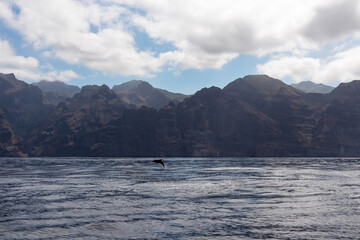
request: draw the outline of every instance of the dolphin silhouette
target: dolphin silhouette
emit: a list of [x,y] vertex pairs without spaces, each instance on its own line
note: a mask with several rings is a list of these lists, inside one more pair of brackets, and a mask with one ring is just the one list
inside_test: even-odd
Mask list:
[[162,164],[165,169],[165,165],[163,161],[161,160],[163,159],[156,159],[158,160],[154,160],[151,162],[158,163]]

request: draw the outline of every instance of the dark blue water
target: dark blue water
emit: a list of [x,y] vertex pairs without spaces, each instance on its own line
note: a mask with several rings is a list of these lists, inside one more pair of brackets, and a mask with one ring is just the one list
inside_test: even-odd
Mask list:
[[166,169],[151,162],[151,159],[71,158],[0,158],[0,239],[206,239],[360,239],[360,158],[315,158],[311,159],[295,158],[222,158],[191,159],[181,158],[165,159]]

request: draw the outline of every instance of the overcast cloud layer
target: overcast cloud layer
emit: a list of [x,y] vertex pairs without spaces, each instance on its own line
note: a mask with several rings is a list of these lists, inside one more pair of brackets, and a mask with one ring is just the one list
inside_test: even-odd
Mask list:
[[[264,73],[277,78],[289,77],[295,81],[310,80],[327,83],[335,83],[360,78],[360,48],[357,44],[360,36],[360,0],[236,0],[173,0],[106,0],[102,1],[88,0],[0,0],[0,19],[6,27],[17,31],[23,38],[25,42],[41,53],[43,57],[59,59],[69,64],[79,65],[106,73],[113,73],[127,76],[132,75],[143,77],[154,76],[165,69],[181,70],[188,69],[220,69],[241,54],[250,54],[269,61],[257,66],[258,73]],[[23,56],[15,51],[9,42],[3,39],[0,32],[0,72],[17,72],[20,77],[32,80],[38,80],[44,78],[66,80],[81,77],[72,70],[58,71],[50,66],[42,66],[36,58]],[[145,34],[158,47],[148,48],[139,45],[136,40],[138,34]],[[314,53],[324,48],[329,48],[327,56],[313,57]]]

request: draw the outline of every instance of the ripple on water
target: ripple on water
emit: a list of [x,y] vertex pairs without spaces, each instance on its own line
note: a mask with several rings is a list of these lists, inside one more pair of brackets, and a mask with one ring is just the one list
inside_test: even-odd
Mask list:
[[360,190],[359,185],[360,167],[360,159],[318,158],[309,159],[297,158],[230,158],[164,159],[167,166],[165,170],[151,163],[151,159],[77,158],[0,158],[0,238],[7,239],[167,239],[255,239],[262,238],[285,239],[356,239],[360,234]]

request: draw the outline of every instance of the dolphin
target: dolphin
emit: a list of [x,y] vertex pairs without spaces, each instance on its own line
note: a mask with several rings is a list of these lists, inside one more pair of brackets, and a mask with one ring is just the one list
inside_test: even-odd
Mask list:
[[161,160],[163,159],[156,159],[158,160],[154,160],[151,162],[158,163],[162,164],[165,169],[165,165],[163,161]]

